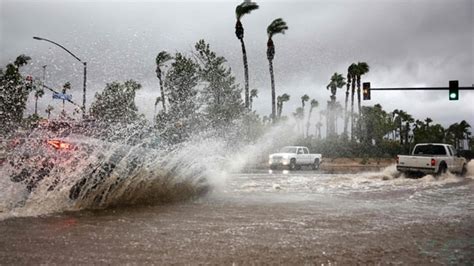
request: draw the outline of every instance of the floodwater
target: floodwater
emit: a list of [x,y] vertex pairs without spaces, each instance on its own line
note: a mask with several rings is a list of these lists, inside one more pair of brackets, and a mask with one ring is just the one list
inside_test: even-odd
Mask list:
[[328,174],[318,171],[282,171],[233,174],[227,177],[226,182],[206,195],[193,200],[176,203],[67,212],[29,217],[11,217],[0,222],[0,264],[198,264],[203,263],[244,265],[269,263],[334,265],[339,264],[474,264],[474,177],[472,161],[467,177],[457,177],[448,173],[440,177],[426,176],[420,179],[396,178],[394,165],[379,172],[346,174]]

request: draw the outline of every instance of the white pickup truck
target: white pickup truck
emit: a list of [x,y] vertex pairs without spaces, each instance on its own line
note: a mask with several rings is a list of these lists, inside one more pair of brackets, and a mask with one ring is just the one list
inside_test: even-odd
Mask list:
[[417,144],[414,148],[412,154],[404,156],[400,155],[397,156],[397,170],[409,174],[436,174],[438,175],[444,173],[449,170],[450,172],[464,175],[467,170],[465,158],[459,156],[457,150],[455,150],[453,146],[448,144],[432,143],[427,144]]
[[279,166],[283,166],[287,167],[291,170],[299,169],[303,165],[312,166],[313,170],[319,169],[320,164],[322,161],[322,154],[310,154],[307,147],[299,146],[286,146],[281,149],[278,153],[270,154],[269,157],[269,165],[271,169],[275,169]]

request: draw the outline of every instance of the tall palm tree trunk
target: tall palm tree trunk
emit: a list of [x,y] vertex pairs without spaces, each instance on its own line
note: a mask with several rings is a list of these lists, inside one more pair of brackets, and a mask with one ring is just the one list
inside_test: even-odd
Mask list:
[[348,118],[349,120],[348,113],[348,102],[350,91],[350,85],[348,81],[347,86],[345,101],[344,116],[344,134],[347,138],[348,134]]
[[361,115],[361,95],[360,82],[361,76],[359,75],[357,75],[357,92],[358,108],[358,114],[360,118]]
[[246,50],[243,38],[240,39],[241,42],[243,58],[244,69],[245,87],[245,106],[248,110],[249,106],[249,83],[248,64],[247,59]]
[[402,125],[402,121],[400,118],[399,130],[400,144],[403,145],[403,134]]
[[351,141],[354,140],[354,103],[355,85],[355,79],[353,79],[352,82],[351,100]]
[[307,138],[309,136],[310,120],[312,113],[313,108],[311,107],[309,111],[307,122],[306,127],[306,134]]
[[361,95],[360,82],[361,76],[359,75],[357,75],[357,91],[358,109],[358,113],[357,120],[358,118],[357,128],[357,132],[361,132],[362,126],[360,122],[361,120],[362,115],[361,108]]
[[334,96],[330,96],[331,100],[332,101],[328,102],[328,112],[327,116],[328,136],[334,136],[335,134],[335,115],[334,111],[335,102],[335,98]]
[[37,115],[37,107],[38,97],[35,97],[35,110],[34,114]]
[[275,123],[276,119],[276,103],[275,98],[276,100],[275,89],[274,74],[273,69],[273,65],[272,60],[269,60],[269,70],[271,78],[271,87],[272,105],[272,123]]
[[162,78],[160,73],[160,75],[158,78],[159,78],[159,82],[160,86],[161,96],[162,102],[163,112],[166,113],[165,96],[164,88],[163,87],[163,83]]
[[279,120],[281,117],[283,104],[281,101],[279,104],[277,102],[277,116]]

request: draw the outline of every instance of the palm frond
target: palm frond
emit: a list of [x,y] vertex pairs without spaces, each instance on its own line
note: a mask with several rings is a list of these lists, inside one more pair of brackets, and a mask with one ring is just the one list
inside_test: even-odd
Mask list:
[[32,58],[26,55],[22,54],[21,55],[17,57],[14,63],[17,67],[20,67],[27,64],[31,59]]
[[365,62],[359,62],[357,63],[357,67],[359,74],[359,75],[363,75],[369,72],[369,65]]
[[235,11],[237,19],[240,20],[243,15],[251,13],[251,11],[258,9],[260,7],[254,2],[248,1],[244,1],[244,2],[237,6]]
[[278,19],[273,20],[271,24],[267,27],[267,34],[268,34],[270,38],[274,35],[279,33],[284,34],[287,29],[288,31],[288,27],[285,21],[281,18],[276,18]]
[[348,69],[348,73],[353,77],[355,77],[357,75],[358,71],[357,64],[354,63],[350,65]]
[[161,66],[162,65],[173,58],[172,56],[165,51],[161,51],[157,56],[156,58],[156,62],[157,66]]

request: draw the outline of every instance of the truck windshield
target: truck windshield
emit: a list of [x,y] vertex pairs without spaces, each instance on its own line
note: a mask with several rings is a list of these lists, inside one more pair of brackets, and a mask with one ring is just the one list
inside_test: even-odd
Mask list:
[[446,155],[446,149],[441,145],[418,145],[420,146],[416,146],[414,151],[413,154],[416,155]]
[[282,153],[296,153],[296,150],[298,150],[294,147],[284,147],[279,151]]

